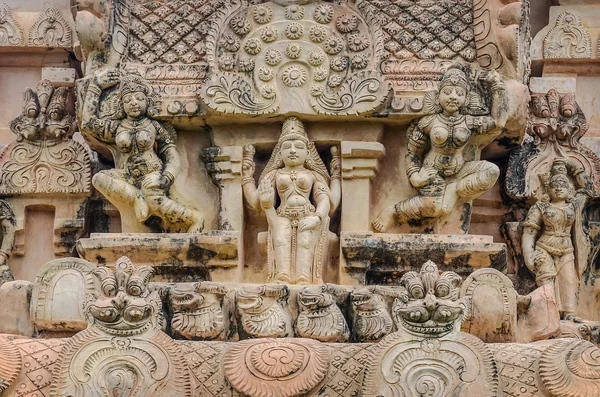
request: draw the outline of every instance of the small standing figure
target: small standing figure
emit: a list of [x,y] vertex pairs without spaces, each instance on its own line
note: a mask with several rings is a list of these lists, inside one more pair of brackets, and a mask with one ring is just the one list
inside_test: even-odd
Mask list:
[[[203,218],[198,211],[187,207],[167,197],[167,192],[172,185],[181,168],[180,158],[175,145],[176,133],[171,126],[152,119],[147,114],[149,103],[149,88],[143,79],[136,75],[122,75],[117,69],[107,69],[100,73],[90,82],[85,99],[82,120],[82,131],[105,143],[116,145],[116,150],[122,155],[122,161],[117,162],[117,169],[100,171],[94,176],[92,183],[109,201],[125,203],[133,207],[137,220],[142,223],[151,215],[156,215],[170,223],[186,225],[188,232],[193,233],[202,231],[204,224]],[[126,117],[118,120],[98,117],[99,103],[102,91],[119,84],[120,103]]]
[[400,223],[425,218],[437,218],[450,213],[459,199],[472,200],[492,188],[501,173],[495,164],[477,159],[476,152],[484,141],[490,141],[502,126],[506,97],[505,87],[499,75],[495,72],[477,72],[473,80],[479,81],[491,91],[491,110],[487,109],[480,95],[473,89],[469,69],[460,65],[456,65],[449,68],[442,78],[439,86],[439,90],[428,94],[425,99],[425,105],[433,114],[422,118],[408,128],[408,148],[406,156],[406,172],[412,186],[418,191],[418,195],[398,203],[383,210],[372,224],[375,231],[384,232],[389,228],[395,219]]
[[15,240],[15,229],[16,221],[15,216],[9,204],[5,200],[0,200],[0,225],[2,237],[0,248],[0,285],[8,281],[13,281],[14,279],[13,275],[8,265],[8,259],[9,259],[13,249]]
[[[581,275],[586,266],[589,247],[587,236],[583,229],[582,212],[588,196],[590,183],[588,175],[583,169],[579,169],[563,157],[553,161],[550,173],[541,175],[542,184],[546,187],[547,195],[530,208],[524,223],[522,242],[522,248],[526,266],[535,274],[538,286],[549,284],[553,285],[556,301],[562,318],[566,320],[581,321],[576,315],[580,280]],[[571,173],[578,189],[575,195],[573,185],[568,177]]]
[[329,214],[333,212],[339,203],[341,191],[341,171],[337,148],[332,147],[333,159],[331,165],[332,175],[330,176],[314,145],[308,138],[302,122],[295,117],[290,117],[285,120],[280,138],[274,149],[271,157],[259,180],[259,185],[257,189],[253,177],[256,168],[253,159],[254,149],[251,145],[245,148],[243,168],[243,192],[247,202],[253,209],[264,211],[269,225],[267,248],[268,253],[269,281],[288,283],[322,283],[322,271],[327,250],[326,246],[329,232]]

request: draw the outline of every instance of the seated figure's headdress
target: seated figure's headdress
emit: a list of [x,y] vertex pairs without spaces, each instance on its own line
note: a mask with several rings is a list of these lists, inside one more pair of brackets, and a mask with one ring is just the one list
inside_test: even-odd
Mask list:
[[122,97],[128,94],[135,92],[142,92],[147,96],[149,93],[149,89],[147,84],[145,80],[140,76],[133,74],[127,74],[122,77],[120,81],[120,96]]

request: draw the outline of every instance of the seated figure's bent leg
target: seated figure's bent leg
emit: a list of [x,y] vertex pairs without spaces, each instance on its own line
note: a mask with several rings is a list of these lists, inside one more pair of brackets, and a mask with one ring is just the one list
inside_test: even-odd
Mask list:
[[134,207],[134,210],[137,220],[141,222],[145,221],[149,215],[149,209],[144,199],[140,190],[126,181],[121,170],[103,170],[94,175],[92,182],[93,186],[106,197],[110,200],[124,203]]
[[457,193],[459,197],[467,199],[475,199],[492,188],[500,176],[500,170],[498,166],[490,162],[482,160],[483,161],[475,161],[466,163],[464,167],[465,170],[460,173],[466,175],[457,181]]
[[557,267],[558,270],[556,280],[560,296],[560,304],[559,309],[564,319],[577,320],[576,316],[579,290],[579,278],[575,266],[575,258],[573,253],[568,253],[557,259],[558,266]]
[[303,283],[308,284],[312,282],[319,282],[316,280],[312,281],[313,266],[315,253],[318,241],[318,237],[320,229],[318,228],[315,230],[306,230],[298,232],[298,241],[296,265],[296,283]]
[[292,245],[292,235],[293,231],[290,220],[284,217],[277,216],[269,221],[269,226],[271,229],[271,234],[273,241],[268,243],[273,244],[274,256],[274,261],[275,267],[273,281],[291,283]]
[[409,199],[400,202],[383,210],[372,224],[373,228],[379,232],[383,232],[390,227],[394,219],[399,223],[405,223],[410,220],[416,220],[426,218],[433,218],[442,215],[442,201],[443,197],[433,196],[426,196],[418,195]]
[[161,194],[154,190],[144,191],[147,202],[151,212],[166,220],[171,223],[178,224],[182,224],[188,226],[187,233],[198,233],[202,231],[204,226],[204,221],[199,211],[187,207]]

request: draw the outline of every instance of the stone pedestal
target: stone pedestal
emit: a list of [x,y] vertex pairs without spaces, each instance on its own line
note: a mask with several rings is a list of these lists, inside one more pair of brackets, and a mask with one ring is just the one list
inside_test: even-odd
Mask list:
[[407,271],[413,270],[418,271],[423,262],[430,260],[440,263],[442,269],[446,265],[450,269],[462,276],[466,276],[478,268],[491,267],[501,270],[506,266],[506,245],[502,243],[494,243],[492,236],[464,235],[400,234],[383,234],[348,232],[341,232],[341,253],[343,257],[343,266],[341,270],[341,284],[396,284],[395,280]]
[[208,233],[190,234],[183,233],[173,234],[106,234],[94,233],[88,238],[78,240],[77,249],[81,257],[93,263],[100,264],[112,264],[119,258],[125,255],[131,258],[136,265],[149,265],[156,269],[153,281],[163,281],[174,282],[203,280],[222,281],[237,281],[238,255],[238,243],[239,233],[228,231],[213,231]]

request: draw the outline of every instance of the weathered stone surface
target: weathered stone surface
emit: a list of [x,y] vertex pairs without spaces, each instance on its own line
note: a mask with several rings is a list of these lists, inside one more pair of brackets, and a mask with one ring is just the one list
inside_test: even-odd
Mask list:
[[0,287],[0,302],[4,302],[0,307],[0,333],[21,335],[31,337],[34,332],[34,325],[31,320],[29,315],[31,296],[34,285],[27,281],[19,280],[4,283]]

